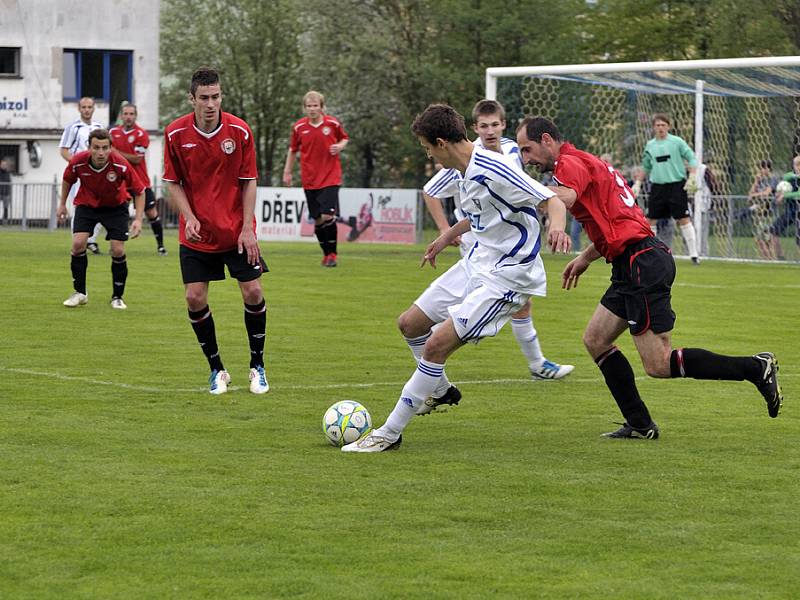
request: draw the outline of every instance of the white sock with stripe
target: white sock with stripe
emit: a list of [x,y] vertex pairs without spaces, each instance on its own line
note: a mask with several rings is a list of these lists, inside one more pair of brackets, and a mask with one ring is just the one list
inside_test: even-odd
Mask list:
[[511,319],[512,330],[522,352],[527,359],[529,368],[536,369],[540,367],[546,358],[543,355],[536,331],[533,324],[532,317],[521,319]]
[[[414,338],[404,338],[408,345],[417,363],[419,363],[422,358],[425,344],[432,334],[430,330],[427,334]],[[439,398],[445,394],[451,385],[446,375],[443,370],[441,379],[432,395],[437,398]]]
[[420,359],[417,368],[405,385],[397,403],[384,425],[377,429],[376,433],[389,441],[396,441],[402,432],[415,415],[426,399],[433,394],[443,373],[444,365],[430,362]]

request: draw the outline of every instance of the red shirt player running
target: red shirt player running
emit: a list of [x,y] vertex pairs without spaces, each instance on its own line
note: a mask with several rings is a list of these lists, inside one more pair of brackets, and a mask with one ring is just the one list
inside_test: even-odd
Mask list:
[[565,267],[562,276],[562,287],[567,290],[577,286],[580,275],[598,258],[603,257],[612,264],[611,284],[598,305],[583,336],[585,346],[603,374],[606,382],[625,419],[623,426],[618,430],[603,435],[613,438],[658,439],[659,430],[638,392],[633,371],[627,359],[613,343],[628,327],[647,374],[659,378],[689,377],[700,379],[751,381],[766,400],[769,416],[777,418],[782,400],[781,389],[777,381],[778,366],[774,354],[767,352],[741,357],[722,356],[703,349],[692,348],[672,349],[670,338],[675,319],[671,306],[671,287],[677,270],[669,249],[652,235],[649,224],[622,177],[612,166],[562,140],[557,126],[546,118],[526,118],[517,130],[517,139],[524,162],[536,166],[541,172],[552,171],[556,185],[552,188],[586,230],[591,244]]
[[250,349],[250,392],[264,394],[269,390],[264,368],[263,353],[266,323],[266,308],[260,277],[267,268],[261,257],[255,233],[256,159],[252,132],[244,121],[221,110],[222,93],[218,73],[213,69],[202,67],[193,73],[190,86],[190,100],[195,111],[174,121],[165,130],[164,177],[170,197],[180,212],[180,261],[190,322],[210,366],[210,394],[226,393],[230,378],[222,363],[218,349],[213,318],[208,305],[209,281],[225,279],[224,267],[238,281],[244,304],[244,318]]
[[163,242],[163,228],[157,211],[155,195],[150,184],[145,155],[149,144],[149,136],[146,130],[139,126],[136,122],[138,114],[137,107],[133,104],[126,104],[121,110],[122,125],[110,129],[113,148],[130,162],[140,179],[145,185],[145,213],[148,218],[157,243],[157,251],[159,255],[167,255]]
[[[66,203],[71,189],[76,182],[80,181],[79,189],[74,199],[75,211],[72,230],[71,267],[74,291],[63,304],[68,307],[77,307],[87,303],[86,276],[88,265],[86,252],[88,240],[98,222],[104,226],[110,241],[112,281],[113,288],[111,306],[116,309],[128,308],[122,298],[128,273],[124,245],[126,240],[137,237],[140,233],[144,201],[144,186],[126,159],[111,150],[111,138],[106,129],[95,129],[89,133],[89,150],[79,152],[72,156],[64,172],[57,214],[58,220],[64,220],[68,213]],[[135,196],[135,218],[128,233],[129,216],[128,211],[129,189]]]
[[322,266],[335,267],[337,263],[337,218],[339,214],[339,204],[338,193],[342,178],[340,154],[347,144],[349,138],[338,120],[324,112],[324,96],[317,91],[308,91],[303,98],[303,106],[306,116],[293,125],[283,176],[283,181],[286,186],[292,186],[292,172],[296,154],[300,153],[301,182],[304,189],[309,215],[315,220],[315,233],[323,253]]

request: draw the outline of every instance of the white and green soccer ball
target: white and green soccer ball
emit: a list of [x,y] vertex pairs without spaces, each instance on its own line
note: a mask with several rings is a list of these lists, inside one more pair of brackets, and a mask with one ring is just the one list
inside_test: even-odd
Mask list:
[[783,180],[776,185],[776,193],[783,195],[792,192],[792,185],[789,181]]
[[327,409],[323,417],[323,431],[328,441],[335,446],[342,446],[356,441],[372,427],[371,417],[366,408],[357,401],[350,400],[338,401]]

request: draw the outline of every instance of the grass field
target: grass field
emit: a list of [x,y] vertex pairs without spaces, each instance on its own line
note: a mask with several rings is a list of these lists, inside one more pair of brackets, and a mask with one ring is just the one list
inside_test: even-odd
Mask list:
[[[596,262],[573,292],[559,290],[559,275],[566,258],[546,256],[551,296],[534,301],[535,321],[547,357],[577,365],[567,381],[532,383],[510,330],[455,354],[447,372],[465,394],[460,407],[411,422],[400,451],[376,455],[345,455],[327,444],[321,431],[321,414],[335,400],[351,398],[366,404],[377,424],[384,422],[414,364],[395,326],[395,318],[436,274],[417,268],[421,247],[345,246],[337,269],[320,269],[318,248],[310,244],[261,244],[271,271],[264,279],[268,304],[267,371],[273,391],[259,398],[247,392],[247,350],[239,291],[232,281],[213,283],[210,298],[223,359],[233,378],[233,391],[217,398],[206,393],[207,366],[186,318],[174,236],[167,239],[170,256],[158,258],[150,231],[128,245],[129,273],[125,312],[111,310],[109,258],[89,257],[89,305],[73,310],[60,305],[71,291],[67,234],[0,232],[0,276],[0,598],[749,598],[797,598],[800,594],[798,392],[800,267],[679,261],[673,306],[678,314],[675,346],[703,347],[728,354],[751,354],[768,348],[778,355],[786,401],[781,418],[769,419],[762,399],[749,383],[647,380],[628,336],[621,340],[663,437],[655,442],[601,440],[619,416],[600,374],[582,348],[581,332],[608,281],[610,267]],[[438,270],[456,259],[452,250]]]

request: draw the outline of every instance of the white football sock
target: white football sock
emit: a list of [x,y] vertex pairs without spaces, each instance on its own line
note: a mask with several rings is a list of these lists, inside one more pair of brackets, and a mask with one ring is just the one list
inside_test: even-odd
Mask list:
[[404,429],[416,414],[418,409],[422,406],[425,400],[433,394],[443,373],[444,365],[430,362],[421,359],[416,369],[402,390],[401,395],[395,407],[387,419],[386,423],[375,431],[389,441],[396,441]]
[[541,366],[545,359],[543,355],[536,331],[534,327],[532,317],[522,319],[511,319],[512,330],[521,350],[528,362],[529,368],[535,369]]
[[698,257],[696,242],[695,231],[691,222],[680,226],[681,233],[687,246],[687,251],[690,257]]
[[[417,363],[422,359],[425,343],[432,336],[432,331],[430,331],[426,334],[415,338],[404,338],[412,352]],[[446,375],[443,370],[441,380],[432,394],[434,397],[439,398],[445,394],[451,385]]]
[[89,243],[96,244],[97,240],[97,236],[100,234],[102,226],[100,223],[97,223],[94,228],[92,236],[88,238],[87,243]]

